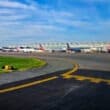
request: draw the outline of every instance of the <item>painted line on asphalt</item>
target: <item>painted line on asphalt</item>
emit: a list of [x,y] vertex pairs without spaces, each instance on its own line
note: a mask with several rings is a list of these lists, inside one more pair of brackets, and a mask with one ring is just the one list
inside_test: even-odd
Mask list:
[[78,80],[82,81],[87,80],[93,83],[99,83],[104,82],[108,84],[109,86],[110,84],[110,80],[108,79],[101,78],[91,77],[78,75],[72,75],[67,79],[73,78],[77,80]]
[[[78,75],[74,75],[74,74],[78,69],[79,65],[76,63],[72,64],[74,65],[72,69],[65,73],[61,74],[62,78],[66,79],[70,79],[73,78],[77,80],[84,81],[85,80],[89,80],[90,82],[97,83],[104,82],[110,85],[110,80],[109,79],[97,78],[93,77],[89,77]],[[20,85],[7,88],[3,89],[0,90],[0,93],[5,93],[18,90],[21,89],[30,87],[36,85],[47,82],[53,80],[57,79],[58,78],[60,77],[58,76],[55,76],[51,77],[39,80],[24,84]]]
[[43,79],[36,81],[35,81],[28,83],[16,86],[4,89],[2,89],[1,88],[0,93],[4,93],[14,91],[21,89],[26,88],[39,84],[53,80],[57,79],[58,77],[59,76],[55,76],[51,77]]
[[96,77],[92,77],[79,75],[74,75],[74,74],[78,69],[79,65],[76,63],[74,63],[74,65],[73,69],[61,75],[64,79],[69,79],[74,78],[74,79],[82,81],[87,80],[93,83],[99,83],[104,82],[108,84],[109,86],[110,84],[110,80],[108,79],[100,78]]
[[[28,83],[20,85],[7,88],[3,89],[0,90],[0,93],[4,93],[14,91],[21,89],[26,88],[39,84],[50,81],[51,80],[53,80],[59,78],[59,76],[54,76],[52,77],[43,79],[36,81],[35,81]],[[75,63],[73,64],[74,66],[71,70],[67,72],[62,74],[61,76],[64,78],[72,77],[71,76],[71,74],[78,70],[78,64]]]
[[75,73],[78,69],[79,65],[76,63],[72,64],[75,66],[71,69],[73,70],[67,71],[69,72],[64,73],[61,75],[62,77],[68,79],[69,77],[70,79],[72,75],[73,77],[73,73]]

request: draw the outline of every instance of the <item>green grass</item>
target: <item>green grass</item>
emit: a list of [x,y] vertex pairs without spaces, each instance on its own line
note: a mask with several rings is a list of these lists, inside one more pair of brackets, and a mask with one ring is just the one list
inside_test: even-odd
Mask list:
[[9,65],[12,66],[18,71],[23,71],[34,68],[40,67],[45,65],[47,63],[45,61],[34,58],[21,58],[17,57],[19,58],[15,57],[10,57],[0,56],[0,73],[3,73],[7,71],[5,71],[1,68],[5,65]]

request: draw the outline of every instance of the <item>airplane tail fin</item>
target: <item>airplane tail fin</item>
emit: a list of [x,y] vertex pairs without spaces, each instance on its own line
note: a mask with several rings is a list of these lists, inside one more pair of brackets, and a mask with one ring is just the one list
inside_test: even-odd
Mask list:
[[70,46],[68,42],[67,45],[67,50],[70,50]]
[[39,43],[40,50],[45,50],[43,46],[40,44]]

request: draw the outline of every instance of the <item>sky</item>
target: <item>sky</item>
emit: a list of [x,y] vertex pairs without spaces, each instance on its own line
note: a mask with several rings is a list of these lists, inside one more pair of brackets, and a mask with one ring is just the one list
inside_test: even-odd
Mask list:
[[44,42],[71,42],[78,41],[82,42],[85,41],[110,41],[110,0],[0,0],[0,45],[13,44],[23,44],[27,43]]

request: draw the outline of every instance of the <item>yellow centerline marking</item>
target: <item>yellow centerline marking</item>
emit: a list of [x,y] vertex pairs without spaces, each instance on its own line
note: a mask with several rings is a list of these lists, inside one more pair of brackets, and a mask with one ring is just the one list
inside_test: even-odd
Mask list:
[[72,68],[73,69],[61,75],[63,78],[68,79],[74,78],[74,79],[82,81],[87,80],[91,81],[89,82],[97,83],[104,82],[110,85],[110,80],[108,79],[101,78],[93,77],[86,76],[76,75],[72,74],[75,73],[77,71],[79,66],[77,65],[79,64],[74,63],[74,67]]
[[25,88],[33,86],[39,84],[49,81],[53,80],[58,78],[58,76],[55,76],[51,77],[44,79],[32,82],[20,85],[8,88],[4,89],[2,89],[1,88],[0,93],[4,93],[14,91],[16,90]]
[[[78,64],[74,63],[73,65],[75,66],[69,71],[65,73],[61,74],[62,77],[66,79],[70,79],[73,78],[77,80],[89,80],[91,82],[98,83],[103,82],[107,82],[105,83],[110,84],[110,80],[109,79],[97,78],[93,77],[89,77],[78,75],[73,75],[73,73],[75,73],[78,69],[79,65],[78,67]],[[39,84],[53,80],[59,78],[59,76],[55,76],[51,77],[39,80],[28,83],[15,86],[3,89],[0,90],[0,93],[4,93],[13,91],[21,89],[26,88]]]
[[73,73],[75,73],[78,69],[79,65],[75,63],[73,65],[75,66],[72,68],[73,69],[61,75],[63,78],[71,78],[72,75],[73,77]]
[[97,83],[104,82],[110,85],[110,80],[108,79],[101,78],[91,77],[78,75],[72,75],[68,78],[75,78],[76,80],[80,80],[84,81],[85,80],[89,80],[90,82]]
[[[28,83],[15,86],[3,89],[0,90],[0,93],[4,93],[13,91],[25,88],[33,86],[39,84],[52,80],[59,78],[57,77],[59,76],[54,76],[52,77],[43,79],[36,81],[35,81]],[[69,76],[74,72],[78,70],[78,64],[72,64],[75,66],[72,68],[73,69],[61,75],[62,76],[64,77],[62,78],[67,78]]]

